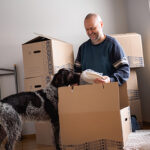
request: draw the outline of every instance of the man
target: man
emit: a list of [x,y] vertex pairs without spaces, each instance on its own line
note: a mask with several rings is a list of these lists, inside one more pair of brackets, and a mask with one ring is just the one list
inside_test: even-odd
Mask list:
[[100,16],[96,14],[89,14],[85,17],[84,24],[86,32],[90,39],[82,44],[79,48],[79,49],[75,63],[74,67],[75,71],[80,73],[85,70],[87,69],[91,69],[95,71],[103,74],[103,79],[99,78],[95,80],[95,83],[103,83],[118,82],[119,85],[123,84],[129,78],[130,70],[129,66],[128,61],[119,43],[113,38],[103,33],[103,22]]

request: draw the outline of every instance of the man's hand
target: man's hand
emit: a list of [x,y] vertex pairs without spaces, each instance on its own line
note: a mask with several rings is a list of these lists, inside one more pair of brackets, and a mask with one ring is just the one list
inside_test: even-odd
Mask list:
[[103,78],[98,78],[93,81],[96,83],[110,83],[110,78],[107,76],[103,76]]

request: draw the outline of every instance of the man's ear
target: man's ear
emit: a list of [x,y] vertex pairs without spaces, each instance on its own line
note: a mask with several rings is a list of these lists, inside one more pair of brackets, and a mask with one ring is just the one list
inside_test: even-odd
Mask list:
[[100,21],[101,29],[103,26],[103,21]]

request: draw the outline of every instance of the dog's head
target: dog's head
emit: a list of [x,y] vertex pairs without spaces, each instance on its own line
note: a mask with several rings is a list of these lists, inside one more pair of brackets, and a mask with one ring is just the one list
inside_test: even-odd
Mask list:
[[66,69],[62,68],[64,69],[61,69],[55,74],[51,83],[52,85],[58,88],[59,87],[71,85],[78,84],[79,86],[80,79],[80,75],[76,73],[71,70]]

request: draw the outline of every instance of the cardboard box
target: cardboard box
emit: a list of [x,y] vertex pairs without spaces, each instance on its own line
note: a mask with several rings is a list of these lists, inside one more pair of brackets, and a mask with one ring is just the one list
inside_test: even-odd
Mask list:
[[129,63],[131,68],[145,67],[144,66],[143,51],[142,44],[141,35],[136,33],[128,33],[124,34],[118,34],[110,35],[113,37],[118,40],[124,50],[125,53],[128,58]]
[[43,123],[41,120],[40,122],[36,122],[35,124],[36,134],[36,142],[37,144],[48,145],[54,145],[54,140],[52,127],[51,123],[47,121],[48,122],[43,121]]
[[142,119],[141,106],[140,98],[139,100],[138,100],[133,100],[128,102],[130,102],[130,106],[131,110],[130,108],[131,112],[131,115],[135,115],[137,118],[137,120],[141,125],[143,121]]
[[130,76],[127,82],[127,88],[129,101],[130,107],[131,115],[133,115],[137,116],[137,120],[140,124],[142,128],[143,123],[142,122],[142,114],[141,109],[140,96],[139,92],[138,83],[136,71],[135,69],[131,69],[130,74]]
[[[50,121],[49,122],[47,121],[41,121],[33,123],[35,124],[36,138],[36,142],[37,144],[48,145],[54,145],[53,136],[53,132],[52,127]],[[32,78],[24,79],[24,90],[27,91],[35,91],[45,88],[48,83],[50,82],[51,78],[51,76],[47,75],[48,76],[44,76],[36,77]]]
[[24,78],[36,77],[45,75],[49,74],[50,75],[55,73],[61,68],[73,68],[74,57],[73,56],[73,46],[70,44],[53,38],[42,35],[39,36],[27,42],[22,45],[23,53],[24,73]]
[[88,150],[90,146],[95,150],[96,145],[100,148],[104,148],[108,150],[121,149],[127,138],[131,130],[130,113],[129,105],[128,101],[126,84],[125,84],[119,88],[117,83],[111,83],[109,84],[105,84],[104,87],[100,84],[87,85],[75,86],[73,90],[69,87],[63,87],[59,88],[59,106],[58,104],[59,110],[60,128],[61,142],[63,147],[67,149],[74,149],[78,148],[83,149],[84,146],[86,146]]
[[135,100],[140,99],[139,91],[138,84],[137,76],[136,71],[135,69],[131,69],[130,72],[130,76],[127,82],[127,86],[128,96],[129,100]]
[[45,88],[46,86],[50,81],[52,77],[52,76],[49,75],[45,76],[47,75],[44,76],[36,77],[24,79],[24,90],[27,91],[37,91],[37,90]]

